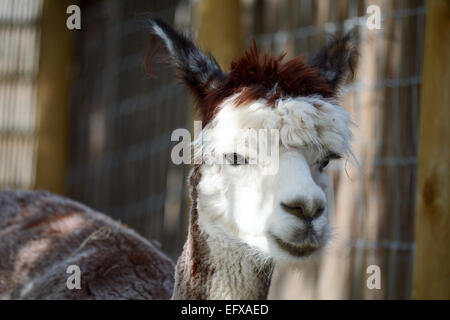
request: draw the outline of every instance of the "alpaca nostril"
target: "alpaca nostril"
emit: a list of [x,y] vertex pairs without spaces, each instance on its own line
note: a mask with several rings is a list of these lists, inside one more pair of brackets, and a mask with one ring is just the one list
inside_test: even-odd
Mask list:
[[295,204],[289,204],[281,203],[282,208],[287,212],[303,220],[310,220],[310,219],[307,214],[306,216],[304,213],[304,209],[303,206],[297,203]]
[[313,216],[312,217],[313,220],[318,218],[322,215],[325,210],[325,207],[319,207],[315,212]]
[[287,212],[309,223],[310,223],[315,219],[319,218],[323,213],[326,207],[322,206],[316,206],[311,210],[305,210],[305,206],[302,204],[297,202],[292,204],[280,203],[281,207]]

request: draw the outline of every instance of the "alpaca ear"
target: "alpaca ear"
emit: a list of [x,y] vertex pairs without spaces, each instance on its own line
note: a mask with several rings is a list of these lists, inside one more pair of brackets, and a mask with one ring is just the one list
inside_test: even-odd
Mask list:
[[309,59],[309,65],[318,69],[321,76],[326,80],[333,90],[337,90],[344,80],[349,76],[353,79],[358,56],[357,41],[358,35],[355,27],[342,38],[333,40],[322,48]]
[[[171,63],[176,67],[180,77],[183,81],[192,91],[199,100],[205,95],[208,89],[214,87],[214,83],[222,79],[225,75],[214,58],[205,54],[192,43],[188,38],[174,30],[174,29],[160,19],[150,19],[150,29],[153,35],[157,36],[160,41],[159,45],[153,41],[150,55],[150,59],[155,56],[159,59]],[[150,65],[148,64],[148,68],[150,71]],[[161,49],[161,40],[163,45]]]

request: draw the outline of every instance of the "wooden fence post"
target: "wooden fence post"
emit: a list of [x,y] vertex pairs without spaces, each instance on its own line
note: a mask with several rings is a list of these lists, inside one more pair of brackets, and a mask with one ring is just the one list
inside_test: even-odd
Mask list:
[[426,16],[424,58],[422,78],[419,157],[415,236],[416,247],[414,269],[413,298],[418,299],[450,299],[450,222],[449,199],[449,184],[450,178],[448,168],[449,159],[448,155],[450,107],[449,102],[450,74],[449,66],[450,56],[450,2],[446,0],[427,0]]
[[67,7],[78,1],[62,1],[44,0],[42,9],[41,40],[39,71],[37,82],[38,89],[37,102],[39,118],[36,177],[35,188],[48,190],[60,194],[64,194],[64,184],[67,156],[67,132],[70,73],[70,69],[72,58],[72,33],[77,31],[70,31],[66,26],[66,20],[69,15],[66,11]]
[[202,0],[199,4],[198,10],[199,24],[199,28],[198,41],[201,47],[211,52],[223,69],[227,70],[231,62],[240,52],[242,48],[242,35],[243,37],[241,18],[241,5],[240,0]]

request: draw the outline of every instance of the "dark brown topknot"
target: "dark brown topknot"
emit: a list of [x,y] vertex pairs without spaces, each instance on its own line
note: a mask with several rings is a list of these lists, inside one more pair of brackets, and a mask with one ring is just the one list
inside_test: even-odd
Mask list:
[[268,105],[273,106],[276,100],[285,97],[316,95],[320,95],[326,98],[334,96],[334,91],[324,78],[319,75],[319,71],[315,68],[310,66],[303,60],[302,56],[298,56],[283,63],[284,53],[276,58],[268,53],[260,54],[255,41],[253,40],[253,45],[232,63],[230,71],[222,81],[218,82],[216,86],[210,89],[199,103],[204,116],[204,124],[210,122],[218,111],[216,106],[224,99],[237,93],[241,93],[235,103],[240,104],[256,100],[263,98],[267,99]]

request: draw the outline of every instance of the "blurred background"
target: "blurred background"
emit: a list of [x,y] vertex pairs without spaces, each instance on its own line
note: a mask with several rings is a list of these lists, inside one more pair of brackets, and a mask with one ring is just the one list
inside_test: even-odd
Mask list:
[[[84,203],[121,221],[155,243],[175,261],[185,240],[189,202],[185,184],[190,167],[174,165],[170,159],[170,150],[177,143],[169,141],[172,130],[179,128],[191,128],[197,116],[186,90],[176,82],[172,69],[161,65],[154,66],[155,79],[145,74],[143,60],[148,38],[146,18],[157,15],[182,30],[215,56],[225,71],[233,59],[255,38],[260,48],[275,54],[287,51],[287,57],[314,52],[330,38],[357,26],[360,34],[360,57],[356,79],[343,92],[342,105],[350,111],[354,122],[353,149],[360,165],[345,161],[335,163],[329,168],[328,212],[335,234],[333,245],[322,258],[307,265],[302,271],[276,269],[270,293],[272,299],[371,299],[450,298],[448,190],[448,129],[448,93],[450,86],[448,65],[449,53],[449,3],[444,0],[338,0],[172,0],[160,1],[138,0],[0,0],[0,188],[46,189]],[[68,30],[66,8],[74,3],[81,8],[81,30]],[[381,271],[381,289],[369,290],[366,284],[368,265],[378,265]],[[369,30],[366,25],[368,6],[376,4],[381,10],[381,29]],[[424,55],[426,46],[430,52],[429,63]]]

